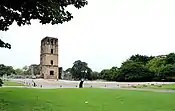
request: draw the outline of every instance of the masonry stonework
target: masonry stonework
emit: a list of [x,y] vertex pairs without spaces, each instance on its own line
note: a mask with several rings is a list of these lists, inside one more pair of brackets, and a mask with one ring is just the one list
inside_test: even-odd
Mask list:
[[58,59],[59,55],[58,54],[58,39],[56,38],[50,37],[46,37],[41,40],[41,45],[40,60],[40,73],[41,77],[43,77],[45,79],[58,79],[59,74]]

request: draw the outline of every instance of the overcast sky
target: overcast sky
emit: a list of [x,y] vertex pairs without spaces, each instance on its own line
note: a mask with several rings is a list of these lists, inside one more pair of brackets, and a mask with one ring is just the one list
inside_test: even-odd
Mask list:
[[69,6],[69,10],[73,13],[74,18],[70,22],[59,25],[42,25],[37,22],[39,21],[32,21],[32,26],[28,26],[18,27],[15,23],[11,26],[9,31],[5,32],[0,32],[0,38],[7,42],[11,43],[12,47],[12,50],[0,48],[0,63],[14,66],[15,68],[22,67],[25,65],[35,64],[39,64],[40,56],[40,40],[46,36],[57,37],[59,41],[59,66],[61,66],[65,69],[72,66],[73,62],[76,60],[81,60],[87,62],[88,64],[93,70],[100,71],[105,68],[110,68],[113,66],[120,66],[122,62],[134,54],[151,55],[168,54],[166,53],[175,52],[175,0],[88,0],[89,4],[83,8],[78,10]]

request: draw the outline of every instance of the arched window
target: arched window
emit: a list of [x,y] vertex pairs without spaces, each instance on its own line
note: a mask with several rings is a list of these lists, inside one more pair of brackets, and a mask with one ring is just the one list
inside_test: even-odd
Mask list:
[[50,61],[51,65],[53,65],[53,60]]
[[53,49],[51,49],[51,54],[53,54]]

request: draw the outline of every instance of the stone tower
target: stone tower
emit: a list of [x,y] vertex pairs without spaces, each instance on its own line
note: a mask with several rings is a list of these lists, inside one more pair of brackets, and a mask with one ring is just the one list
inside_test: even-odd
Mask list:
[[40,60],[40,75],[45,79],[58,79],[59,74],[58,59],[58,40],[59,39],[50,37],[46,37],[41,40],[41,45]]

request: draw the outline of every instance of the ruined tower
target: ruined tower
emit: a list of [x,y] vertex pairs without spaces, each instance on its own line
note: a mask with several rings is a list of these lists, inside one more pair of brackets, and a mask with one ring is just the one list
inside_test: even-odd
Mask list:
[[40,75],[45,79],[58,79],[59,70],[58,65],[58,40],[59,39],[50,37],[46,37],[41,40],[41,45],[40,60]]

